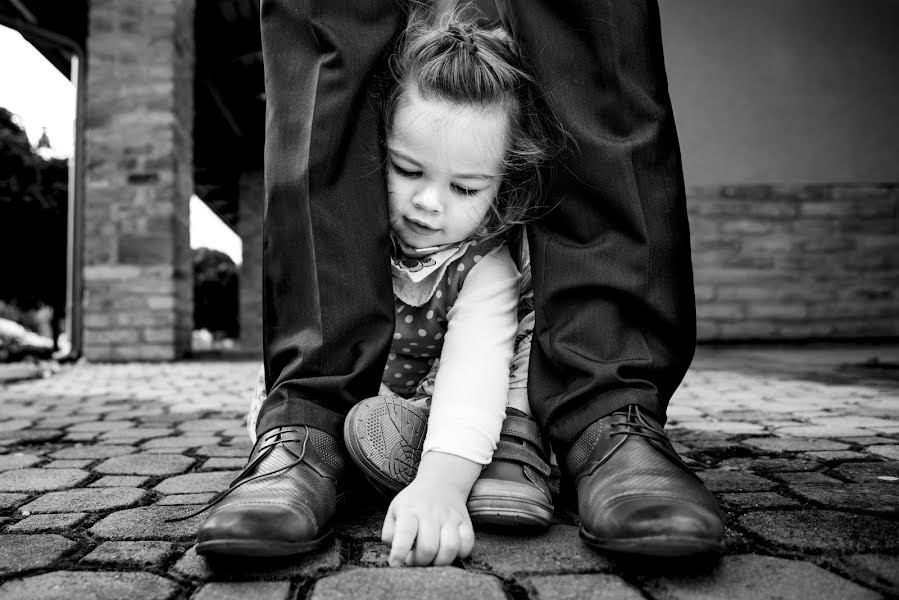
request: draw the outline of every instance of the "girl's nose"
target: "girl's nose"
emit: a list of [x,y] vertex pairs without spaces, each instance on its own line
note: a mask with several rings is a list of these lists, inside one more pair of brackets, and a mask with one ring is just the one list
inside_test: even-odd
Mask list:
[[414,195],[412,200],[415,207],[428,212],[440,212],[442,205],[441,194],[437,186],[429,185],[425,185],[418,189]]

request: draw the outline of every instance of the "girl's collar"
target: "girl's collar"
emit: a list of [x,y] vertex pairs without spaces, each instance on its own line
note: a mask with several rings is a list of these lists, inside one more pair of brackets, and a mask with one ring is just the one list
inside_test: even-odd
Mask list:
[[434,246],[421,248],[415,248],[407,244],[391,232],[391,240],[393,244],[393,256],[396,258],[409,258],[420,259],[437,253],[446,250],[460,247],[474,239],[471,238],[454,243]]

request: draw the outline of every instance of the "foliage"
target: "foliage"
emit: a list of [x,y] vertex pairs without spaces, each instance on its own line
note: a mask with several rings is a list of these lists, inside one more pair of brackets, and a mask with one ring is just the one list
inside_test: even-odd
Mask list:
[[46,305],[53,309],[55,318],[62,318],[65,308],[67,240],[67,201],[68,169],[67,160],[53,159],[45,160],[32,148],[24,131],[10,111],[0,107],[0,299],[27,311]]
[[216,337],[237,338],[239,333],[239,294],[238,269],[230,257],[222,252],[207,248],[194,249],[193,259],[194,277],[194,329],[206,329],[214,333]]

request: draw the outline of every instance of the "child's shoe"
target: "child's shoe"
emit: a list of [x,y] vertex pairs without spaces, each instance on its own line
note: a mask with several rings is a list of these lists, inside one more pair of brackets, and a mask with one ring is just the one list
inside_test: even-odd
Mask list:
[[472,488],[467,504],[468,512],[473,523],[480,526],[544,529],[550,525],[554,509],[547,481],[551,471],[546,459],[545,448],[537,423],[521,411],[507,408],[507,415],[502,425],[501,436],[490,464],[486,466]]
[[391,494],[399,492],[414,479],[420,462],[424,440],[427,429],[427,413],[410,401],[395,395],[383,395],[369,398],[355,405],[347,415],[344,425],[344,437],[349,456],[371,482],[378,488]]

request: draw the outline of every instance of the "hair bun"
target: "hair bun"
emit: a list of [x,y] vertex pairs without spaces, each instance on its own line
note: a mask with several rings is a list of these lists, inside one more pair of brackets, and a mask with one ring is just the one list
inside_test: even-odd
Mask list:
[[448,25],[447,32],[456,40],[458,45],[466,50],[471,54],[476,54],[478,50],[473,38],[473,33],[470,26],[460,27],[455,23]]

